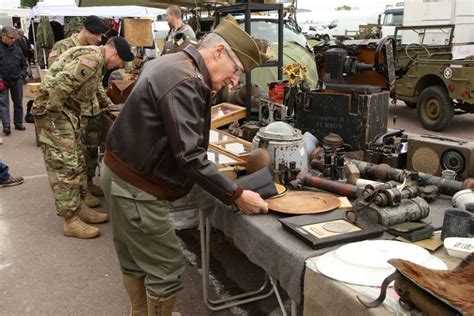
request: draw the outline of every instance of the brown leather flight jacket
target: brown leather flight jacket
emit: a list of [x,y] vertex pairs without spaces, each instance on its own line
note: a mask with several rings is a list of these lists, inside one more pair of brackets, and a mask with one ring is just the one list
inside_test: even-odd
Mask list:
[[122,110],[109,132],[106,141],[105,163],[117,175],[131,184],[161,199],[173,200],[183,196],[191,189],[194,183],[199,185],[226,204],[232,204],[242,193],[243,189],[220,173],[212,162],[207,159],[211,113],[211,80],[203,59],[195,47],[189,46],[182,52],[163,56],[148,63],[137,81]]

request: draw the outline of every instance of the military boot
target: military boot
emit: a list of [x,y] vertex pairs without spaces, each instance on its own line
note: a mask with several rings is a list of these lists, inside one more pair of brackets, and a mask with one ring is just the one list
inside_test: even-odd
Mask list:
[[100,236],[100,229],[96,227],[88,225],[80,219],[77,215],[73,215],[73,216],[69,218],[65,218],[64,226],[63,230],[64,236],[80,238],[81,239],[88,239]]
[[170,296],[166,298],[161,298],[152,296],[147,293],[148,316],[181,316],[181,314],[177,312],[172,312],[172,310],[176,294]]
[[145,288],[144,283],[144,277],[140,278],[133,278],[124,274],[123,273],[122,277],[125,288],[129,296],[132,305],[130,315],[133,316],[148,316],[147,301],[147,297]]
[[97,212],[91,209],[82,201],[79,210],[77,211],[77,215],[78,215],[80,219],[86,223],[93,224],[97,224],[106,222],[110,219],[109,218],[108,214],[100,212]]
[[93,195],[98,196],[104,196],[104,193],[100,186],[99,186],[95,184],[91,181],[88,181],[87,185],[88,191],[90,191]]
[[83,200],[86,205],[91,208],[99,207],[101,204],[100,200],[93,195],[92,194],[88,189],[83,197]]

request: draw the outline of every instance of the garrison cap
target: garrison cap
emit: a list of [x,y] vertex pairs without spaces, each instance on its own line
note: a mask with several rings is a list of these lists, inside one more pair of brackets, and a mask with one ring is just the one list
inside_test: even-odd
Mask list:
[[94,15],[87,16],[83,23],[84,27],[90,32],[94,34],[101,34],[105,33],[110,29],[103,23],[102,19]]
[[112,38],[116,50],[119,56],[123,61],[128,62],[134,60],[134,56],[132,52],[131,53],[131,48],[129,44],[126,39],[120,36],[117,36]]
[[239,59],[244,67],[245,72],[248,72],[254,68],[261,66],[262,63],[268,59],[260,50],[255,40],[239,26],[233,17],[230,14],[224,18],[214,30],[213,32],[222,37],[227,43]]

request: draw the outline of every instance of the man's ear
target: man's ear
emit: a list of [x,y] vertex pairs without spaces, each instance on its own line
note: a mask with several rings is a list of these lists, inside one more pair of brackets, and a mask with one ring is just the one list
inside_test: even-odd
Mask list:
[[222,44],[220,44],[216,46],[216,50],[219,54],[223,54],[225,50],[225,46]]

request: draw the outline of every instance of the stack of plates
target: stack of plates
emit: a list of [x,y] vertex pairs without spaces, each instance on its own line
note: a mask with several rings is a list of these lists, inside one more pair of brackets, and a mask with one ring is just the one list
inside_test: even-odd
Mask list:
[[369,240],[345,245],[334,251],[329,252],[316,259],[316,266],[321,273],[326,276],[336,280],[353,284],[367,286],[381,286],[384,279],[395,271],[395,268],[386,261],[397,258],[410,261],[431,269],[443,270],[447,270],[447,266],[439,259],[429,254],[429,252],[423,248],[415,245],[397,241],[385,240]]

